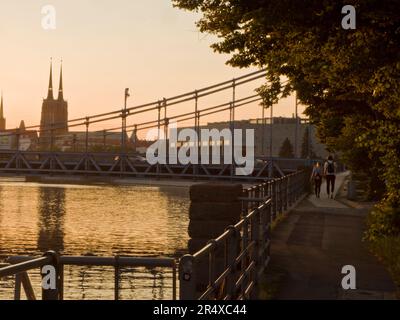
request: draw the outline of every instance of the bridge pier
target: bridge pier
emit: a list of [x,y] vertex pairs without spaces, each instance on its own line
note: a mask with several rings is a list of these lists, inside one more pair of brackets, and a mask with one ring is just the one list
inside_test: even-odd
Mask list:
[[[189,213],[190,221],[188,230],[190,239],[188,245],[190,254],[194,254],[205,246],[210,240],[218,237],[226,230],[228,226],[233,225],[240,221],[242,210],[242,203],[239,199],[243,194],[243,186],[240,184],[216,183],[205,183],[194,185],[190,188],[190,197],[191,203]],[[197,264],[193,266],[196,276],[196,292],[204,292],[210,282],[215,281],[212,274],[219,274],[223,271],[226,262],[224,258],[224,247],[216,248],[215,257],[218,270],[214,270],[210,275],[208,256],[204,256]]]

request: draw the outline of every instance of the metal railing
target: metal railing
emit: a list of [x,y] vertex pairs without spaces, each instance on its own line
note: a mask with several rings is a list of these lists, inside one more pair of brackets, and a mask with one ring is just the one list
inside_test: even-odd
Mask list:
[[121,268],[126,267],[138,267],[155,268],[159,267],[172,269],[172,300],[177,300],[177,264],[175,259],[171,258],[131,257],[118,256],[112,257],[80,256],[60,256],[52,251],[48,251],[43,257],[35,258],[24,256],[19,256],[8,258],[10,265],[0,269],[0,278],[4,277],[15,276],[14,300],[20,300],[21,294],[21,284],[28,300],[36,300],[28,272],[35,269],[40,269],[45,266],[49,265],[53,266],[56,273],[56,285],[54,290],[50,289],[42,289],[42,300],[64,300],[64,266],[91,266],[114,267],[114,299],[119,301],[120,293],[120,280]]
[[39,175],[51,174],[63,176],[86,176],[101,177],[158,178],[203,179],[233,180],[240,181],[263,181],[270,176],[272,166],[281,176],[296,171],[298,167],[304,166],[311,160],[307,159],[261,158],[256,158],[256,164],[251,175],[236,175],[234,169],[238,167],[238,163],[224,164],[221,158],[221,164],[193,164],[169,163],[154,165],[148,163],[147,160],[132,153],[121,154],[116,152],[112,153],[97,152],[89,153],[59,152],[21,151],[17,152],[0,150],[0,173],[10,174]]
[[[260,278],[268,264],[270,259],[271,231],[271,224],[283,213],[295,204],[305,193],[305,186],[309,176],[304,170],[290,175],[261,184],[245,190],[242,198],[244,218],[235,225],[229,226],[223,234],[216,239],[210,241],[204,248],[192,255],[185,255],[180,261],[179,269],[180,291],[180,299],[187,300],[199,299],[204,300],[222,299],[220,300],[251,299],[257,297],[257,288]],[[204,262],[208,267],[208,283],[205,289],[200,286],[198,277],[200,264],[204,269]]]
[[[55,290],[42,290],[42,300],[62,300],[64,296],[64,265],[83,266],[114,266],[114,299],[119,300],[119,291],[120,267],[146,267],[150,268],[163,267],[172,268],[172,276],[173,300],[177,299],[177,288],[178,278],[180,287],[179,296],[181,300],[208,299],[232,300],[256,298],[259,281],[270,260],[271,230],[272,223],[281,215],[295,205],[306,193],[306,186],[310,177],[306,171],[300,171],[281,178],[274,179],[244,190],[241,198],[243,218],[236,224],[227,227],[225,232],[216,239],[210,240],[207,245],[193,255],[184,255],[179,262],[179,279],[177,275],[177,261],[172,258],[146,258],[130,257],[60,256],[54,252],[48,252],[42,257],[37,258],[27,257],[12,257],[7,260],[12,265],[0,268],[0,277],[15,276],[15,299],[20,300],[22,286],[28,299],[35,300],[36,298],[27,272],[48,265],[53,266],[56,271],[57,286]],[[200,272],[199,265],[207,274],[207,284],[203,289],[199,284]]]

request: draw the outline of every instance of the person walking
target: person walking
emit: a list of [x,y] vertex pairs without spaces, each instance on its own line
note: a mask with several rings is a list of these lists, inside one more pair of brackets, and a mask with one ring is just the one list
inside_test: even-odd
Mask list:
[[332,156],[329,156],[327,160],[324,165],[324,176],[326,177],[327,191],[328,198],[329,198],[333,199],[334,189],[335,189],[336,171],[336,164],[334,161]]
[[322,181],[322,168],[319,162],[317,162],[314,166],[312,171],[311,180],[312,181],[314,182],[314,186],[315,194],[316,198],[320,198],[320,194]]

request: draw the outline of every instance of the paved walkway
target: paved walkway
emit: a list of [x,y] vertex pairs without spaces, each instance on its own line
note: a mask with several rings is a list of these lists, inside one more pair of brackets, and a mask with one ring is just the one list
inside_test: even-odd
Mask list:
[[[342,196],[336,190],[336,199],[327,199],[325,181],[321,191],[321,199],[316,199],[314,195],[306,199],[282,221],[274,231],[271,251],[273,267],[282,271],[285,275],[282,285],[276,298],[281,299],[394,299],[395,286],[389,275],[380,263],[365,249],[365,244],[361,241],[365,227],[365,218],[368,212],[366,208],[358,209],[352,208],[336,200]],[[342,275],[341,270],[344,265],[353,265],[356,269],[356,280],[357,290],[343,290],[341,286]],[[337,177],[337,190],[344,181],[346,174],[342,174]]]

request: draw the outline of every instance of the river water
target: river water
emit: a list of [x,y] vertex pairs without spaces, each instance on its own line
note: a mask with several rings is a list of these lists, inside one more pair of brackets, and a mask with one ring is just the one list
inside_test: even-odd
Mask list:
[[[0,260],[13,255],[39,255],[48,250],[54,250],[66,255],[87,255],[110,256],[116,255],[133,256],[157,256],[178,257],[186,252],[188,239],[187,229],[189,221],[188,214],[189,201],[188,188],[179,187],[129,186],[114,186],[50,185],[19,182],[0,182]],[[114,289],[114,269],[106,267],[79,267],[65,266],[65,299],[113,299]],[[121,299],[170,299],[172,295],[172,270],[159,268],[153,269],[138,268],[123,270],[121,284]],[[13,278],[0,281],[0,299],[13,299]],[[39,271],[29,273],[38,298],[40,298],[40,278]]]

